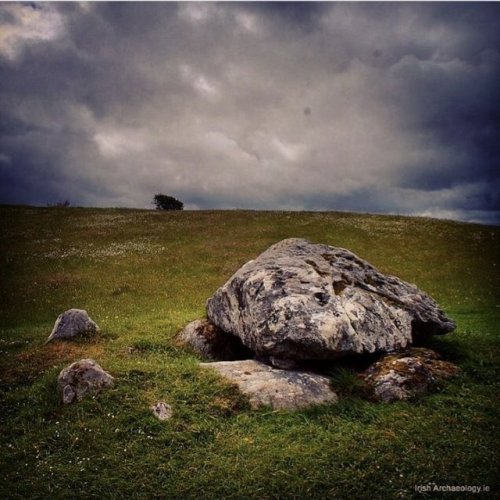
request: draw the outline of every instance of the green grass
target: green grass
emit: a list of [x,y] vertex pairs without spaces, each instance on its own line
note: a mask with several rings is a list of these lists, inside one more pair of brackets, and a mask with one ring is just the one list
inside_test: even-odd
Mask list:
[[[417,493],[414,485],[488,485],[498,495],[499,404],[499,228],[420,218],[339,213],[302,213],[235,211],[164,212],[117,209],[0,207],[0,429],[0,498],[261,498],[450,498],[454,494]],[[299,237],[350,249],[383,271],[400,276],[430,293],[458,324],[456,332],[433,340],[428,344],[461,367],[461,375],[413,403],[378,404],[361,399],[352,373],[340,370],[332,377],[342,387],[340,403],[294,412],[250,409],[245,398],[210,372],[198,369],[196,358],[174,345],[173,336],[188,322],[203,316],[206,299],[240,266],[273,243],[287,237]],[[114,389],[65,408],[56,395],[56,376],[65,365],[83,357],[93,357],[118,380]],[[101,336],[89,341],[43,345],[59,313],[71,307],[85,308],[102,329]],[[159,423],[148,406],[163,399],[174,407],[173,419]]]

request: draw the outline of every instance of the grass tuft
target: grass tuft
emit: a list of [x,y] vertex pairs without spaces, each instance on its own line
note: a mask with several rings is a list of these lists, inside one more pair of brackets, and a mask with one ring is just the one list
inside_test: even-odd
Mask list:
[[341,368],[332,369],[329,374],[332,388],[337,394],[343,397],[357,397],[370,398],[370,391],[363,380],[356,371],[352,369],[339,367]]

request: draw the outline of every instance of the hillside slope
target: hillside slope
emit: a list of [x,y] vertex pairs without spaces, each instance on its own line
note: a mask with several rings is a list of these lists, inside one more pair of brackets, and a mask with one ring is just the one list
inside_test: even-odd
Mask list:
[[[498,420],[500,295],[499,228],[421,218],[342,213],[223,211],[169,212],[122,209],[0,207],[0,421],[3,431],[0,437],[0,497],[5,498],[39,498],[72,496],[150,498],[156,495],[168,498],[288,498],[363,497],[368,490],[373,498],[413,498],[419,485],[485,485],[498,491],[496,450],[499,446]],[[201,373],[193,356],[176,347],[171,339],[187,322],[203,316],[206,299],[240,266],[275,242],[288,237],[299,237],[349,249],[387,273],[396,275],[430,293],[458,324],[457,332],[433,340],[430,346],[460,366],[462,374],[439,391],[414,402],[380,406],[350,395],[337,405],[299,412],[250,411],[245,399],[211,373]],[[83,357],[93,357],[118,379],[114,390],[63,409],[56,398],[55,381],[60,370],[70,362]],[[102,329],[101,336],[90,342],[43,345],[58,314],[71,307],[85,308]],[[155,421],[148,406],[162,398],[174,406],[174,418],[166,424]]]

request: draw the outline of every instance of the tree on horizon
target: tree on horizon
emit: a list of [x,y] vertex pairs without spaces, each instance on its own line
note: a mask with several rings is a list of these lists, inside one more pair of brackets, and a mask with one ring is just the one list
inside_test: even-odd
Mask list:
[[156,194],[153,199],[153,203],[155,204],[157,210],[183,210],[184,203],[171,196],[162,194]]

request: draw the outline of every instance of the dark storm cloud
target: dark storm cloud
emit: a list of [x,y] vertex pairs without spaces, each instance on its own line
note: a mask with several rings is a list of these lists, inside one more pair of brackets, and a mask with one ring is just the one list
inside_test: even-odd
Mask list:
[[96,3],[1,4],[0,9],[0,202],[42,204],[70,198],[73,204],[149,207],[152,195],[160,190],[176,196],[192,208],[334,209],[419,214],[495,223],[500,221],[499,137],[500,109],[500,6],[493,3],[185,3]]

